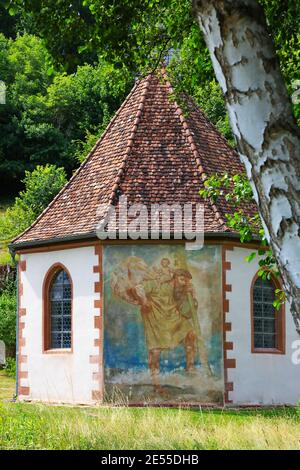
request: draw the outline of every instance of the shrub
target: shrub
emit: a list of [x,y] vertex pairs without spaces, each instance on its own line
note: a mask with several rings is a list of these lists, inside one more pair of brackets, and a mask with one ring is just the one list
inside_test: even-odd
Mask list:
[[13,354],[15,349],[16,343],[16,294],[15,290],[10,286],[5,290],[1,292],[0,299],[0,339],[4,341],[7,349],[7,354]]
[[7,376],[14,378],[16,377],[16,360],[15,358],[7,357],[6,360],[5,368],[4,369]]
[[0,294],[4,291],[15,292],[16,288],[16,268],[14,264],[1,264],[0,262]]
[[27,228],[40,214],[65,184],[67,180],[64,168],[58,168],[54,165],[47,165],[45,166],[37,166],[32,172],[26,171],[24,181],[25,188],[15,200],[14,205],[8,209],[2,218],[0,218],[0,239],[4,241],[10,240]]

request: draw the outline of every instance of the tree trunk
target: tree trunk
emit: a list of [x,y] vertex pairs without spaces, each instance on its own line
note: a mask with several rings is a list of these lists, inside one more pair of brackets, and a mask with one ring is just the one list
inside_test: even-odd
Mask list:
[[297,331],[300,335],[300,142],[300,132],[292,112],[291,104],[284,83],[274,49],[273,42],[267,28],[264,12],[255,0],[194,0],[193,6],[211,56],[216,76],[222,88],[229,113],[231,125],[237,144],[241,160],[244,164],[251,183],[267,238],[273,251],[283,278],[285,290],[291,303],[291,308]]

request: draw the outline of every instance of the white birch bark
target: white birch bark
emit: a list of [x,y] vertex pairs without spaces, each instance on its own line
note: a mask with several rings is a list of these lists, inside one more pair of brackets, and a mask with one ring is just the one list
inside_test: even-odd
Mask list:
[[241,160],[244,164],[251,183],[267,238],[277,260],[282,276],[286,292],[291,302],[292,312],[297,331],[300,335],[300,173],[300,132],[292,113],[291,106],[275,54],[272,39],[268,32],[263,10],[255,0],[194,0],[193,5],[200,27],[203,31],[213,64],[216,76],[223,90],[230,118],[231,126],[235,136]]

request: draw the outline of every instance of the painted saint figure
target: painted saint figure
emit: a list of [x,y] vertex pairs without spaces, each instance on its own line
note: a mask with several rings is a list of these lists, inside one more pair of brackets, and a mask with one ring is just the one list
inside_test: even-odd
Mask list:
[[[186,354],[186,372],[193,372],[195,368],[196,353],[198,349],[201,363],[206,373],[210,373],[205,345],[202,339],[201,331],[197,315],[197,302],[191,281],[192,277],[188,270],[171,268],[170,261],[166,258],[162,259],[160,268],[150,267],[140,258],[130,256],[111,276],[111,286],[114,294],[130,303],[139,306],[144,325],[145,336],[148,352],[148,359],[150,372],[155,390],[161,394],[165,394],[159,381],[161,351],[173,349],[183,343]],[[119,275],[122,271],[122,282]]]

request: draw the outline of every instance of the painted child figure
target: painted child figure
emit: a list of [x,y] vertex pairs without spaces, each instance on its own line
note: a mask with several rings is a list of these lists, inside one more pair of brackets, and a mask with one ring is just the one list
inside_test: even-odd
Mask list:
[[174,269],[171,268],[171,264],[169,259],[167,258],[163,258],[160,263],[160,265],[158,268],[154,268],[158,278],[159,278],[160,282],[163,283],[172,281],[172,280],[174,276]]

